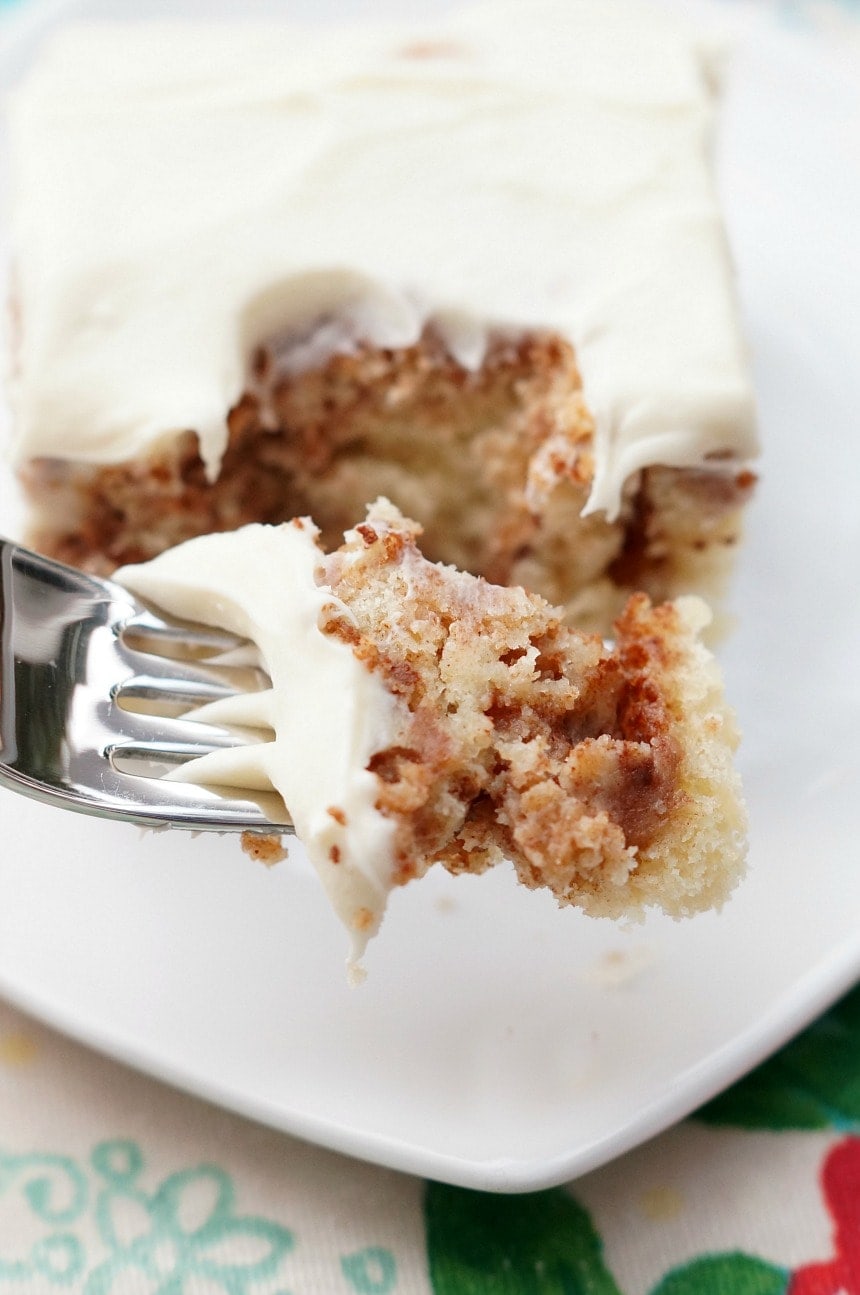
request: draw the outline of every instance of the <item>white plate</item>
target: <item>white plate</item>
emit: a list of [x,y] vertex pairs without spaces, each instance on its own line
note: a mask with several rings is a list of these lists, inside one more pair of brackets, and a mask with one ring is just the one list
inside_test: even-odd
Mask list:
[[677,925],[657,917],[630,931],[556,910],[548,896],[526,893],[505,873],[453,880],[441,871],[395,895],[385,925],[368,958],[369,982],[350,992],[344,978],[345,941],[303,859],[268,872],[244,859],[233,840],[140,835],[2,795],[5,846],[0,854],[0,991],[75,1036],[181,1086],[296,1135],[387,1165],[478,1188],[525,1190],[564,1181],[618,1154],[682,1116],[763,1057],[843,991],[860,971],[860,685],[856,659],[860,638],[860,437],[860,265],[860,171],[846,127],[860,109],[854,77],[796,35],[749,35],[729,98],[724,145],[725,188],[745,295],[767,450],[735,599],[741,626],[723,656],[746,733],[742,761],[752,816],[751,874],[724,912]]

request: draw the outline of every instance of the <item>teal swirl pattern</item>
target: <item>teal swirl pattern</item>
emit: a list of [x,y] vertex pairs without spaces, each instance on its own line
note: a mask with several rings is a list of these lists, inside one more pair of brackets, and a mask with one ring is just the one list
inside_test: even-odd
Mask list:
[[[232,1179],[220,1166],[203,1165],[170,1174],[150,1194],[140,1185],[145,1160],[136,1142],[118,1140],[101,1143],[93,1149],[87,1173],[69,1157],[45,1154],[0,1156],[0,1200],[10,1192],[18,1193],[33,1223],[46,1225],[42,1235],[23,1253],[0,1253],[0,1282],[40,1281],[58,1289],[73,1285],[85,1295],[116,1295],[129,1288],[129,1278],[157,1295],[181,1295],[204,1282],[206,1290],[221,1291],[226,1295],[249,1295],[253,1284],[277,1276],[283,1259],[294,1247],[294,1236],[285,1226],[266,1218],[237,1214]],[[93,1222],[101,1245],[88,1255],[82,1236],[91,1235]]]
[[0,1283],[41,1278],[55,1286],[69,1285],[80,1277],[85,1267],[84,1248],[72,1228],[83,1215],[88,1204],[89,1192],[87,1177],[71,1158],[54,1154],[7,1155],[0,1152],[0,1198],[10,1192],[19,1192],[33,1219],[42,1223],[50,1230],[22,1254],[0,1252]]
[[[181,1295],[192,1279],[204,1280],[227,1295],[244,1295],[251,1283],[273,1276],[294,1243],[292,1233],[277,1223],[258,1217],[236,1215],[233,1184],[228,1174],[214,1164],[179,1171],[165,1179],[154,1193],[148,1195],[137,1185],[144,1162],[139,1147],[133,1142],[107,1142],[95,1148],[91,1163],[104,1184],[93,1203],[96,1223],[109,1257],[89,1273],[83,1295],[108,1295],[128,1288],[124,1279],[136,1271],[154,1282],[157,1295]],[[126,1240],[116,1222],[119,1207],[127,1219],[136,1213],[144,1227]],[[208,1199],[208,1208],[189,1224],[183,1205],[202,1195]],[[255,1256],[237,1264],[223,1257],[231,1242],[242,1243],[241,1250]]]
[[[293,1232],[281,1223],[261,1216],[238,1213],[234,1181],[224,1168],[209,1163],[173,1172],[149,1192],[144,1185],[146,1165],[141,1147],[132,1140],[116,1139],[97,1144],[84,1165],[65,1155],[45,1153],[11,1155],[0,1150],[0,1209],[20,1222],[11,1229],[0,1224],[0,1289],[23,1286],[42,1292],[72,1290],[78,1295],[121,1295],[130,1290],[145,1290],[148,1295],[194,1295],[201,1290],[217,1295],[290,1295],[283,1267],[296,1246]],[[375,1244],[341,1256],[338,1289],[360,1295],[388,1295],[397,1288],[397,1264],[391,1251]]]

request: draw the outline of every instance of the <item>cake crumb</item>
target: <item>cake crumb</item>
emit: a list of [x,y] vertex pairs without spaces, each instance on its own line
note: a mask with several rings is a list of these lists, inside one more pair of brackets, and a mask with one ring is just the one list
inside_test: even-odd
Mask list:
[[359,525],[355,528],[357,533],[361,535],[366,545],[369,547],[376,543],[379,537],[376,531],[369,525],[365,523]]
[[265,867],[271,867],[287,858],[288,850],[284,847],[281,836],[273,834],[262,834],[250,831],[241,833],[241,848],[253,861],[262,863]]
[[656,963],[656,954],[651,948],[641,945],[626,949],[615,949],[605,952],[588,971],[586,977],[591,983],[607,988],[622,988],[635,982]]

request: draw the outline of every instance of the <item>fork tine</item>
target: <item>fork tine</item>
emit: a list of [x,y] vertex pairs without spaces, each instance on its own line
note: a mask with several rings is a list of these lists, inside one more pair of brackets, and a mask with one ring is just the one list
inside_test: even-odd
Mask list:
[[195,742],[185,742],[169,738],[155,737],[149,741],[136,740],[110,744],[105,749],[105,753],[110,760],[118,758],[126,760],[158,763],[183,764],[218,750],[232,749],[249,745],[247,741],[229,733],[222,734],[208,726],[199,726],[205,730],[202,740]]
[[124,820],[150,829],[179,828],[194,831],[244,831],[293,835],[295,830],[283,802],[276,792],[238,791],[234,788],[218,788],[158,779],[158,803],[152,803],[150,790],[154,780],[148,776],[120,771],[108,763],[97,792],[85,783],[70,787],[52,786],[29,780],[17,770],[0,770],[7,786],[49,804],[100,817]]
[[188,718],[160,715],[147,715],[110,705],[103,718],[103,734],[102,749],[107,750],[123,747],[163,748],[173,745],[194,749],[198,755],[209,750],[248,745],[260,740],[255,734],[201,722]]
[[[41,557],[0,537],[0,785],[54,806],[158,828],[172,826],[192,830],[247,831],[277,834],[294,831],[282,799],[272,790],[225,789],[152,776],[159,763],[166,772],[190,759],[268,741],[272,731],[243,725],[213,711],[212,723],[124,708],[122,701],[151,701],[166,709],[202,702],[230,708],[246,692],[257,698],[271,683],[259,667],[235,661],[248,644],[232,635],[164,619],[146,609],[123,587]],[[234,663],[203,660],[207,653],[234,656]]]
[[123,625],[122,638],[130,640],[139,639],[143,642],[149,640],[160,646],[184,646],[190,649],[215,653],[228,652],[242,645],[246,641],[230,632],[196,623],[177,620],[168,620],[146,607]]
[[112,652],[122,672],[129,672],[118,680],[111,693],[120,709],[161,714],[178,715],[198,707],[236,696],[264,691],[271,685],[268,676],[256,666],[230,666],[191,660],[160,657],[130,648],[120,641],[113,641]]
[[232,666],[212,661],[188,660],[162,656],[128,647],[121,639],[114,642],[113,651],[117,662],[128,674],[122,683],[124,687],[131,686],[137,678],[144,683],[155,681],[157,686],[163,681],[178,685],[187,683],[193,690],[200,686],[213,685],[222,691],[219,695],[241,691],[257,691],[270,686],[270,680],[263,670],[256,666]]
[[236,695],[240,690],[216,683],[199,679],[177,679],[173,675],[162,677],[139,675],[121,683],[114,692],[115,699],[121,707],[125,701],[146,701],[163,703],[178,711],[186,711],[198,706]]

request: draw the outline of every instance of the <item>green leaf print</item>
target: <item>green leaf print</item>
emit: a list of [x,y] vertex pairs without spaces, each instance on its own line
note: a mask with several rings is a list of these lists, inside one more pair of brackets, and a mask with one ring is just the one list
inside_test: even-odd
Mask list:
[[497,1196],[431,1183],[426,1186],[425,1209],[430,1274],[434,1295],[620,1295],[619,1289],[604,1265],[601,1243],[586,1212],[562,1189],[517,1196]]
[[855,1129],[860,1121],[860,992],[860,988],[852,991],[825,1015],[768,1061],[699,1111],[697,1118],[709,1123],[770,1130],[791,1129],[807,1130],[834,1127],[842,1130]]
[[666,1275],[652,1291],[650,1295],[785,1295],[790,1277],[786,1272],[762,1261],[740,1253],[704,1257]]

